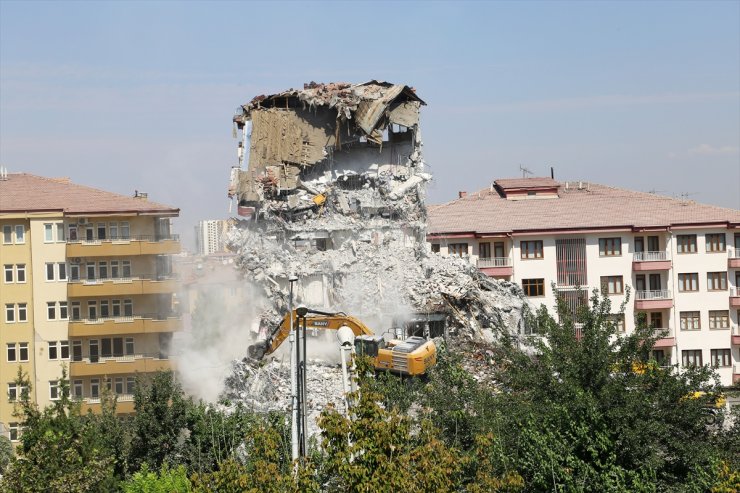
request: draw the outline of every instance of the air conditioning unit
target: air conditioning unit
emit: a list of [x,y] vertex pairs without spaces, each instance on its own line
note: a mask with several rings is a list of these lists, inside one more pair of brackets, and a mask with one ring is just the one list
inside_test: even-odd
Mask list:
[[87,218],[82,217],[78,219],[78,224],[83,225],[88,223]]
[[70,262],[73,264],[80,264],[82,260],[82,259],[78,257],[73,257],[75,258],[70,258]]

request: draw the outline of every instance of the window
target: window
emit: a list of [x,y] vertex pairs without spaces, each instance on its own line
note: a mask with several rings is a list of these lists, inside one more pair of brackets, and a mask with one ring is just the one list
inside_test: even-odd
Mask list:
[[100,383],[99,379],[95,378],[97,379],[91,379],[90,384],[90,397],[93,398],[99,398],[100,388]]
[[124,311],[124,316],[128,317],[132,317],[133,315],[133,307],[132,300],[130,299],[126,299],[123,301]]
[[97,302],[95,301],[89,301],[87,302],[88,314],[88,319],[92,320],[96,320],[98,318],[97,309]]
[[624,290],[623,289],[623,276],[601,276],[601,282],[602,292],[609,294],[622,294]]
[[544,279],[543,278],[539,279],[522,279],[522,288],[526,296],[544,296]]
[[101,341],[101,356],[105,358],[113,356],[112,355],[112,350],[111,339],[109,338],[102,338]]
[[5,319],[6,323],[14,323],[15,321],[15,305],[13,304],[6,304],[5,307]]
[[3,228],[3,243],[6,244],[11,244],[12,242],[12,226],[8,225],[4,225]]
[[49,391],[50,399],[53,400],[58,400],[60,396],[59,382],[55,380],[56,381],[49,381]]
[[63,359],[67,360],[70,358],[69,345],[69,341],[64,340],[66,341],[61,341],[59,342],[60,348],[60,355],[61,359]]
[[75,224],[70,224],[68,227],[68,236],[70,241],[77,241],[78,237],[78,232],[77,225]]
[[56,318],[56,302],[47,302],[47,320],[55,320]]
[[20,439],[21,433],[21,428],[17,422],[9,422],[8,426],[9,432],[9,439],[12,441],[17,441]]
[[705,238],[706,240],[706,252],[726,252],[726,235],[723,233],[712,234],[706,234]]
[[101,300],[100,303],[100,317],[103,318],[109,318],[110,314],[109,313],[109,301],[107,300]]
[[18,391],[17,384],[15,383],[8,383],[8,391],[7,393],[9,402],[13,402],[17,400],[18,396]]
[[665,351],[661,349],[657,349],[659,350],[653,350],[652,353],[652,359],[653,359],[657,362],[659,366],[665,366],[667,362]]
[[26,265],[24,264],[17,264],[16,267],[16,278],[18,283],[25,283],[26,281]]
[[53,224],[49,223],[45,224],[44,225],[44,242],[46,243],[53,242]]
[[72,342],[72,361],[82,361],[82,342],[78,340],[76,340]]
[[62,262],[58,264],[58,279],[61,281],[66,281],[67,279],[66,267],[66,263]]
[[7,361],[9,362],[13,362],[17,361],[17,347],[16,343],[7,343]]
[[536,241],[520,241],[521,258],[526,259],[543,258],[543,243],[540,239]]
[[109,223],[109,236],[111,240],[115,240],[118,239],[118,223],[114,222],[110,222],[112,223]]
[[53,263],[47,263],[45,264],[46,270],[45,268],[46,276],[46,281],[54,281],[55,277],[54,270],[55,272],[55,264]]
[[108,277],[108,265],[107,261],[100,261],[98,264],[98,274],[100,279],[107,279]]
[[484,259],[490,259],[491,257],[491,246],[490,242],[483,242],[479,243],[479,258]]
[[5,264],[4,267],[4,282],[7,283],[12,283],[14,278],[13,271],[13,265],[11,264]]
[[111,273],[111,278],[116,279],[120,277],[119,261],[115,260],[111,260],[113,261],[110,261]]
[[99,359],[99,345],[98,340],[89,340],[89,358],[91,363],[97,363]]
[[134,355],[134,338],[132,337],[128,337],[126,338],[125,339],[125,354],[128,355]]
[[611,238],[599,238],[599,256],[621,256],[622,252],[621,245],[621,238],[617,237]]
[[83,398],[83,381],[81,380],[74,380],[72,384],[72,388],[73,396],[74,398],[79,399]]
[[730,327],[729,320],[729,310],[709,310],[709,329],[725,329]]
[[727,272],[707,272],[707,290],[727,290]]
[[80,320],[81,318],[81,311],[80,302],[72,302],[71,309],[71,316],[72,320]]
[[608,316],[609,322],[613,324],[616,331],[619,332],[625,332],[626,328],[625,325],[625,321],[624,314],[612,314]]
[[16,244],[24,244],[25,242],[25,227],[22,225],[16,225],[15,228],[15,233],[16,237],[15,240]]
[[682,350],[682,366],[686,367],[695,366],[703,366],[702,354],[702,350]]
[[680,292],[698,291],[698,273],[678,273],[678,288]]
[[660,312],[651,312],[650,315],[650,321],[649,326],[652,328],[664,328],[663,324],[663,320],[662,313]]
[[680,330],[700,330],[700,311],[681,311],[680,314]]
[[29,359],[29,354],[28,343],[19,343],[19,360],[23,362],[28,361]]
[[728,349],[711,349],[710,353],[711,365],[717,367],[727,367],[731,366],[731,351],[728,347]]
[[88,280],[94,280],[96,276],[95,275],[95,264],[93,263],[86,263],[86,275]]
[[70,280],[74,281],[78,281],[80,278],[80,268],[79,264],[71,264],[70,267]]
[[65,235],[64,223],[57,223],[56,226],[57,237],[56,240],[58,242],[63,242],[66,240]]
[[468,243],[452,243],[448,245],[448,251],[449,255],[456,255],[460,256],[468,254]]
[[121,262],[122,266],[122,277],[125,278],[130,278],[131,276],[131,262],[127,260],[125,260]]
[[27,303],[20,303],[17,305],[18,313],[18,322],[27,322]]
[[97,237],[100,241],[101,240],[106,238],[106,224],[104,223],[98,223],[97,226]]
[[677,252],[685,254],[688,253],[697,253],[697,235],[677,235]]
[[49,360],[57,360],[58,358],[58,352],[57,341],[52,341],[48,342],[48,356]]
[[68,320],[68,302],[59,302],[59,319],[62,320]]
[[123,339],[121,338],[114,338],[113,341],[113,356],[118,357],[119,357],[123,356],[124,352],[123,345]]
[[121,222],[120,225],[120,237],[123,239],[129,239],[130,235],[129,227],[129,223],[127,222]]
[[135,390],[135,377],[129,376],[130,377],[126,377],[126,394],[134,394]]
[[123,377],[116,377],[114,381],[114,390],[116,394],[123,394],[124,392],[124,381]]
[[112,308],[112,317],[120,317],[121,315],[121,300],[112,300],[111,304]]

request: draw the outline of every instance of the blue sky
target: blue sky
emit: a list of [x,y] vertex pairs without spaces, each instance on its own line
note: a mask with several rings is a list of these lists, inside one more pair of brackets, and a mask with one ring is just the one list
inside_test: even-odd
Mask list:
[[668,195],[687,193],[692,200],[740,209],[740,1],[709,2],[288,2],[56,2],[0,0],[0,163],[13,171],[72,177],[73,181],[126,194],[146,190],[152,199],[182,208],[176,227],[187,234],[198,219],[227,217],[226,187],[230,168],[236,161],[235,141],[231,138],[231,118],[236,107],[257,95],[300,86],[305,82],[385,80],[412,85],[428,103],[421,116],[425,158],[436,178],[429,191],[430,202],[451,201],[459,191],[486,188],[494,178],[520,176],[519,165],[545,176],[553,165],[557,179],[591,181],[643,191],[655,190]]

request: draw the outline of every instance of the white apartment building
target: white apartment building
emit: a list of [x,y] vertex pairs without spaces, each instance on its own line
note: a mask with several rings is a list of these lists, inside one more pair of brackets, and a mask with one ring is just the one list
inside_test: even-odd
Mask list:
[[583,182],[560,183],[550,178],[497,179],[489,188],[470,194],[460,193],[459,199],[429,208],[428,240],[432,250],[444,255],[458,255],[466,257],[488,275],[518,283],[534,306],[545,305],[551,309],[555,306],[555,293],[552,286],[574,305],[584,302],[594,288],[607,292],[615,313],[625,299],[628,285],[631,292],[623,320],[619,319],[624,331],[634,330],[636,314],[644,313],[650,325],[665,332],[665,336],[657,341],[653,354],[657,360],[681,366],[709,364],[716,367],[723,386],[740,380],[740,211]]
[[195,226],[196,242],[196,250],[199,255],[209,255],[215,253],[226,251],[224,243],[225,235],[230,227],[229,220],[202,220]]

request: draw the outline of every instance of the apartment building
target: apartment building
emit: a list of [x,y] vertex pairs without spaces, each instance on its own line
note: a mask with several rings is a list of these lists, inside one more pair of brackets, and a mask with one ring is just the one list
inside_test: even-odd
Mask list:
[[518,283],[534,306],[554,307],[557,291],[573,308],[586,302],[589,294],[595,287],[608,294],[615,312],[625,300],[629,285],[630,297],[623,317],[614,316],[622,331],[634,331],[636,315],[644,314],[649,324],[663,335],[656,343],[653,355],[658,361],[681,366],[709,364],[715,366],[723,384],[727,386],[740,379],[740,211],[584,182],[558,182],[550,178],[497,179],[486,189],[470,194],[460,193],[458,200],[429,207],[428,241],[432,250],[444,255],[459,255],[467,258],[488,275]]
[[14,403],[23,390],[13,383],[19,368],[32,382],[30,397],[42,407],[59,398],[60,392],[57,382],[66,366],[73,396],[82,400],[84,408],[99,410],[101,396],[106,388],[118,396],[118,413],[133,412],[132,394],[136,375],[173,367],[168,355],[169,340],[181,324],[175,308],[178,283],[172,274],[170,255],[181,251],[178,237],[170,233],[170,219],[180,214],[178,209],[151,202],[144,193],[129,197],[71,183],[68,179],[54,179],[22,173],[4,175],[0,182],[0,262],[3,272],[0,294],[0,349],[0,387],[0,415],[1,431],[12,439],[19,437],[17,419],[12,416]]

